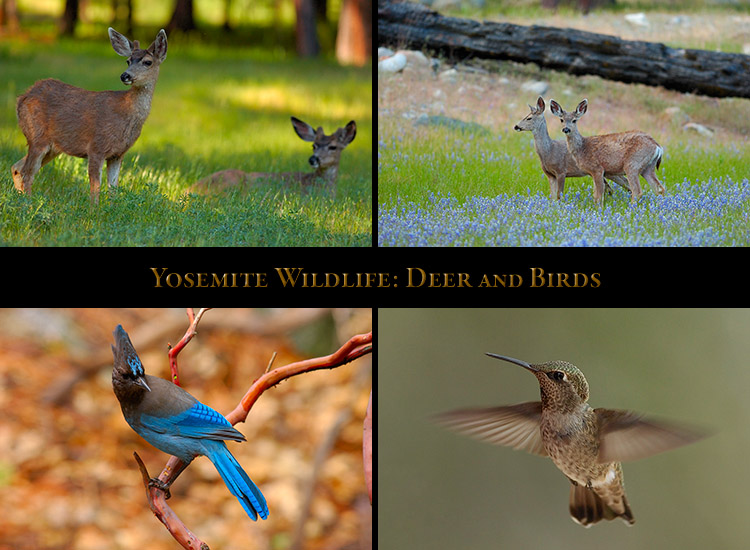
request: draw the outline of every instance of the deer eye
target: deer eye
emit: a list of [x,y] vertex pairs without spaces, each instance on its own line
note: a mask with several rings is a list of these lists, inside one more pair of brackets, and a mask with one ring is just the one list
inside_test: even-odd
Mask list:
[[330,145],[327,150],[334,151],[338,148],[334,145]]
[[146,66],[148,66],[152,65],[152,61],[151,60],[147,60],[142,63]]

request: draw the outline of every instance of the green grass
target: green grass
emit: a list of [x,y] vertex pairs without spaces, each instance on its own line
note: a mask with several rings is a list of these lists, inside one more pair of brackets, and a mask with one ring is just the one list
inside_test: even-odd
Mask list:
[[[53,43],[34,43],[17,39],[0,42],[0,243],[7,245],[122,246],[371,246],[372,204],[372,69],[342,67],[328,59],[300,60],[281,49],[247,48],[213,45],[191,36],[171,41],[155,92],[151,113],[137,142],[125,156],[120,176],[120,189],[103,191],[99,208],[88,204],[87,160],[61,156],[38,172],[31,197],[20,195],[14,190],[9,167],[25,154],[25,138],[16,124],[15,98],[38,79],[52,77],[90,90],[123,89],[118,79],[126,63],[113,52],[104,33],[99,41],[63,40]],[[291,128],[290,115],[330,132],[354,119],[357,123],[357,137],[342,155],[337,194],[321,188],[305,191],[268,184],[249,193],[205,198],[185,193],[190,184],[215,171],[232,167],[249,171],[309,171],[310,144],[299,139]]]
[[[620,246],[643,246],[750,245],[750,143],[746,121],[750,116],[750,103],[740,98],[719,99],[694,96],[641,85],[629,85],[590,76],[577,78],[563,73],[509,63],[482,62],[483,72],[464,72],[452,83],[415,73],[383,77],[379,82],[378,187],[378,244],[385,246],[481,246],[485,245]],[[550,84],[546,99],[556,98],[569,111],[584,97],[589,98],[589,111],[579,123],[583,136],[641,128],[652,135],[665,149],[665,157],[657,175],[666,187],[667,197],[656,197],[643,178],[640,182],[644,195],[636,205],[631,205],[628,194],[618,187],[602,209],[593,203],[591,177],[567,179],[565,195],[560,202],[549,200],[549,182],[542,172],[530,132],[514,132],[513,125],[529,113],[525,103],[533,103],[537,97],[521,89],[526,80],[543,80]],[[484,127],[484,131],[458,129],[440,124],[419,124],[419,116],[437,114]],[[682,128],[687,119],[714,129],[716,133],[708,138]],[[563,139],[559,121],[547,112],[547,125],[552,139]],[[681,114],[668,114],[671,107],[679,107]]]

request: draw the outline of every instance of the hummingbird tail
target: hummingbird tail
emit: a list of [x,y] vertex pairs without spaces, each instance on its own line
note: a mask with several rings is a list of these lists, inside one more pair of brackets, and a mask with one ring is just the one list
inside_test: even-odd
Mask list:
[[608,506],[594,491],[580,484],[573,484],[571,488],[569,509],[571,516],[574,521],[587,528],[603,519],[610,520],[619,517],[629,525],[632,525],[635,521],[625,495],[622,495],[622,502],[624,506],[624,512],[618,513]]

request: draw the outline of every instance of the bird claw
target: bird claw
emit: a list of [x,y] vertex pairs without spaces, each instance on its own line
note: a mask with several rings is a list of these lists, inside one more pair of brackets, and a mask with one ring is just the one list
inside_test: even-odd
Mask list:
[[156,478],[151,478],[149,481],[149,487],[154,487],[161,490],[165,493],[165,499],[170,499],[171,497],[170,489],[168,484]]

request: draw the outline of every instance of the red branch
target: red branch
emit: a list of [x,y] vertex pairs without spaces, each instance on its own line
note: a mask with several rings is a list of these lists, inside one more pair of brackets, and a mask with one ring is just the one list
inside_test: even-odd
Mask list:
[[300,361],[274,369],[266,373],[254,382],[248,391],[234,410],[226,416],[227,420],[234,425],[239,422],[244,422],[251,408],[263,392],[286,379],[303,373],[321,369],[331,369],[348,363],[372,351],[372,332],[365,334],[354,336],[338,350],[329,356]]
[[[328,356],[296,362],[267,372],[255,381],[237,406],[226,418],[232,425],[245,420],[253,405],[264,391],[284,380],[302,373],[322,369],[331,369],[348,363],[372,351],[372,332],[365,334],[354,336],[337,351]],[[157,480],[152,481],[141,459],[135,454],[143,479],[149,504],[154,514],[165,526],[175,539],[185,548],[191,550],[209,550],[208,545],[196,537],[175,514],[166,502],[167,494],[164,488],[157,486],[169,487],[187,466],[176,457],[171,456]],[[176,357],[196,333],[197,324],[205,311],[211,308],[202,308],[196,316],[191,308],[187,308],[190,326],[178,344],[169,350],[170,365],[173,381],[179,385],[178,380]]]
[[173,347],[170,345],[168,354],[170,365],[170,369],[173,383],[180,387],[177,363],[176,359],[178,355],[191,339],[195,336],[196,332],[197,326],[205,312],[212,308],[201,308],[196,316],[194,312],[193,308],[187,308],[187,313],[190,324],[183,338],[179,341],[177,345]]

